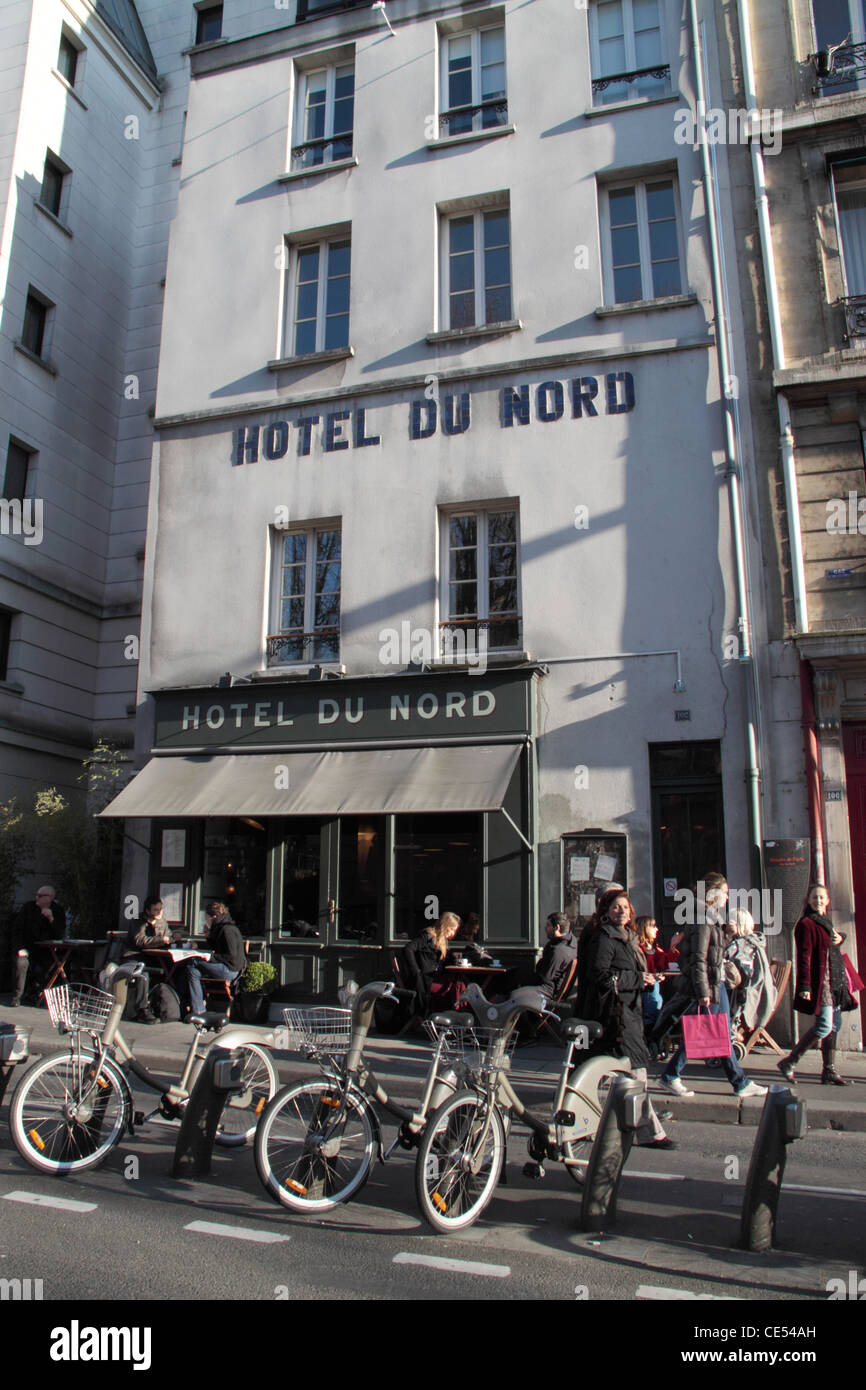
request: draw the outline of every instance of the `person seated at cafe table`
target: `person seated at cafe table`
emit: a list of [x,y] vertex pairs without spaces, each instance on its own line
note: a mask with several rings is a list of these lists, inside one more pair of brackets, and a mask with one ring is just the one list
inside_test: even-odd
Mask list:
[[462,955],[469,966],[482,966],[492,964],[493,957],[483,949],[477,939],[481,930],[480,918],[478,912],[472,912],[467,917],[453,938],[453,955]]
[[49,960],[48,952],[40,951],[34,954],[33,947],[39,942],[64,939],[66,927],[66,911],[56,899],[56,891],[53,886],[45,885],[37,890],[34,900],[24,905],[14,919],[12,930],[12,942],[15,964],[15,982],[10,1007],[20,1006],[26,989],[28,999],[35,1003],[45,978]]
[[517,988],[537,985],[548,1000],[559,999],[577,956],[577,941],[566,913],[560,911],[550,913],[546,920],[545,927],[547,942],[537,963],[533,966],[525,965],[508,971],[502,986],[506,997]]
[[243,938],[239,929],[231,917],[227,905],[220,901],[212,901],[207,906],[205,916],[208,929],[208,949],[211,953],[211,959],[193,958],[185,964],[191,1009],[186,1019],[203,1011],[205,1002],[202,984],[202,977],[227,981],[235,981],[246,968],[246,957]]
[[[147,957],[140,953],[145,950],[166,949],[170,947],[174,939],[171,929],[164,918],[162,900],[152,896],[145,900],[142,914],[129,928],[124,949],[124,960],[139,959],[147,962]],[[146,1024],[155,1023],[159,1021],[149,1007],[148,1000],[150,982],[146,974],[132,979],[129,986],[134,992],[134,1020]]]
[[414,1014],[423,1018],[429,1013],[456,1007],[466,984],[447,978],[443,973],[448,957],[448,943],[455,938],[461,927],[461,918],[453,912],[445,912],[436,924],[426,928],[403,949],[400,960],[401,979],[405,989],[414,991]]

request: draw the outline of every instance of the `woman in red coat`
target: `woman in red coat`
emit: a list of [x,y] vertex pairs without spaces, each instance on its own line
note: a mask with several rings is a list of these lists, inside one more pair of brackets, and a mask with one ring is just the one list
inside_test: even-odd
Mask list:
[[841,1025],[841,1011],[850,1001],[844,963],[839,949],[845,938],[838,933],[827,915],[830,903],[829,893],[823,885],[812,884],[795,930],[797,988],[794,1009],[813,1016],[813,1025],[801,1038],[791,1053],[776,1065],[789,1082],[795,1080],[795,1064],[815,1040],[820,1040],[823,1059],[822,1083],[840,1086],[851,1084],[839,1075],[835,1067],[836,1038]]

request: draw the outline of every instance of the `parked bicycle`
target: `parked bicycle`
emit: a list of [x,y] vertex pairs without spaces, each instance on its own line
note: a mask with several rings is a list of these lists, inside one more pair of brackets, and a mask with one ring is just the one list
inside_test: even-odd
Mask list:
[[[442,1013],[427,1022],[434,1048],[417,1107],[411,1109],[394,1102],[364,1060],[363,1051],[377,1000],[395,995],[394,984],[377,982],[363,986],[353,998],[351,1009],[320,1008],[284,1011],[286,1025],[295,1040],[321,1068],[325,1079],[298,1082],[279,1091],[266,1108],[255,1135],[255,1156],[258,1173],[270,1196],[295,1212],[322,1213],[356,1196],[368,1178],[375,1152],[384,1163],[397,1145],[409,1150],[417,1146],[431,1112],[456,1091],[467,1071],[455,1055],[456,1040],[472,1020],[470,1014]],[[377,1106],[400,1121],[400,1128],[392,1146],[385,1152]]]
[[[530,1129],[529,1151],[533,1176],[543,1176],[543,1159],[561,1162],[571,1177],[580,1184],[586,1164],[579,1151],[595,1137],[612,1074],[631,1071],[628,1060],[601,1056],[577,1063],[577,1053],[601,1035],[600,1024],[575,1018],[563,1022],[546,1007],[546,1001],[533,989],[518,991],[518,997],[497,1005],[488,1002],[476,985],[470,985],[462,998],[485,1029],[485,1050],[479,1066],[465,1072],[471,1086],[448,1097],[431,1116],[420,1143],[415,1172],[416,1194],[424,1217],[433,1228],[443,1234],[463,1229],[474,1223],[486,1208],[499,1181],[505,1159],[507,1119],[514,1118]],[[535,1113],[524,1104],[509,1080],[509,1054],[514,1045],[518,1022],[526,1011],[554,1018],[567,1040],[559,1081],[548,1113]]]
[[[243,1055],[242,1089],[228,1097],[215,1137],[216,1143],[231,1147],[243,1145],[252,1136],[260,1114],[279,1084],[276,1069],[267,1049],[274,1037],[244,1026],[225,1026],[224,1015],[205,1013],[192,1019],[193,1035],[180,1078],[170,1084],[141,1065],[118,1028],[126,1003],[129,978],[142,970],[140,963],[120,967],[112,977],[110,994],[86,985],[65,985],[46,991],[45,999],[52,1022],[69,1037],[69,1049],[40,1058],[22,1077],[10,1103],[10,1127],[17,1150],[34,1167],[52,1174],[79,1172],[98,1165],[126,1134],[158,1113],[171,1121],[181,1116],[209,1047],[204,1035],[214,1033],[221,1046],[235,1048]],[[146,1115],[135,1110],[128,1073],[161,1096],[157,1107]]]

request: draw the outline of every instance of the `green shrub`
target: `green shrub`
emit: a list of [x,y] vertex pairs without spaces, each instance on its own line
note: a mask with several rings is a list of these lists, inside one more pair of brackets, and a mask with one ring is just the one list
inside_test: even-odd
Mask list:
[[240,988],[243,993],[269,993],[277,987],[277,974],[275,969],[271,964],[264,962],[249,962],[246,967],[240,979]]

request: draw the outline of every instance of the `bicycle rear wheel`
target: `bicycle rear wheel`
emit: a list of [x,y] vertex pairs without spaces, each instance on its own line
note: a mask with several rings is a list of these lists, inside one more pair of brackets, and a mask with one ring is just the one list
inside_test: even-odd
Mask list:
[[465,1229],[477,1220],[493,1196],[504,1163],[506,1144],[503,1122],[498,1109],[476,1093],[465,1091],[448,1098],[431,1116],[419,1147],[415,1171],[416,1193],[422,1213],[430,1225],[441,1234]]
[[215,1142],[225,1147],[240,1147],[253,1137],[260,1117],[266,1106],[278,1089],[279,1081],[275,1066],[267,1050],[255,1044],[242,1044],[235,1049],[243,1055],[243,1091],[230,1094],[222,1113],[215,1135]]
[[326,1212],[357,1195],[367,1179],[373,1160],[375,1135],[366,1100],[352,1091],[345,1095],[339,1084],[322,1080],[295,1084],[278,1092],[265,1110],[255,1135],[255,1157],[258,1174],[269,1195],[291,1210],[305,1213]]
[[55,1054],[37,1061],[23,1076],[12,1098],[9,1118],[13,1141],[21,1156],[35,1168],[54,1175],[82,1171],[98,1165],[120,1141],[129,1121],[128,1091],[114,1064],[104,1058],[97,1077],[95,1057],[70,1053]]

